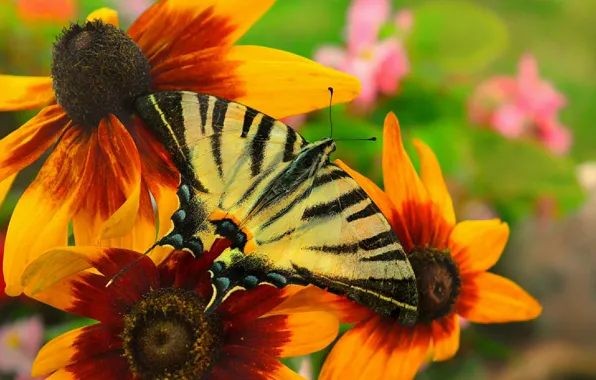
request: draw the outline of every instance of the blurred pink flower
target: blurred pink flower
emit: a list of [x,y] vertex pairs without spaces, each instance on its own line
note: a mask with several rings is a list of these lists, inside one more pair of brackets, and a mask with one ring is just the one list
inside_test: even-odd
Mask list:
[[0,372],[7,373],[16,373],[19,379],[30,379],[31,367],[34,359],[42,344],[43,334],[43,324],[41,318],[35,316],[29,318],[20,320],[0,327]]
[[[357,107],[365,111],[371,108],[379,94],[394,94],[397,90],[401,79],[408,74],[410,70],[409,59],[401,41],[396,35],[380,40],[379,35],[381,28],[392,20],[389,0],[353,0],[348,10],[347,19],[347,34],[346,47],[330,46],[321,46],[315,53],[315,60],[325,65],[353,75],[359,78],[362,88],[361,95],[353,101]],[[411,11],[402,11],[396,15],[394,23],[402,32],[406,32],[412,27],[413,17]]]
[[306,121],[307,119],[307,114],[301,114],[297,115],[291,116],[281,119],[280,121],[291,127],[295,130],[299,130]]
[[471,121],[476,124],[489,126],[508,138],[530,137],[539,141],[548,149],[554,153],[561,154],[567,153],[571,145],[572,139],[570,131],[558,121],[558,113],[566,104],[566,98],[549,82],[540,78],[536,60],[532,55],[526,54],[520,59],[517,77],[505,76],[496,76],[480,84],[470,100],[468,110]]

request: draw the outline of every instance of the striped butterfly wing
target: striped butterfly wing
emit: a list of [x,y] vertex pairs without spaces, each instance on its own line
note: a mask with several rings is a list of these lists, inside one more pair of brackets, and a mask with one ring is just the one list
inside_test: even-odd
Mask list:
[[[227,220],[238,222],[243,210],[249,209],[256,196],[266,188],[270,179],[283,170],[307,143],[298,133],[284,124],[249,107],[212,96],[182,91],[165,91],[138,98],[136,102],[136,108],[139,115],[165,145],[182,176],[182,181],[178,190],[180,207],[172,217],[171,231],[161,240],[160,244],[186,250],[197,256],[209,250],[219,232],[227,227],[220,222]],[[221,217],[214,223],[208,222],[213,213]],[[221,215],[223,209],[228,216]]]
[[291,284],[312,284],[362,304],[383,315],[396,317],[404,326],[416,323],[418,299],[415,275],[395,234],[384,216],[360,186],[345,171],[333,164],[327,164],[317,170],[311,180],[305,182],[281,204],[257,218],[245,222],[246,227],[255,234],[255,248],[248,255],[236,249],[228,249],[216,260],[212,268],[215,295],[210,307],[220,304],[234,289],[249,289],[263,283],[281,287]]

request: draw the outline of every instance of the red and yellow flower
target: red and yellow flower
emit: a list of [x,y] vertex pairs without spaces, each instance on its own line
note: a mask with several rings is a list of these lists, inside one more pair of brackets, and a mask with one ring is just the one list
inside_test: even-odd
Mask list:
[[[322,349],[334,340],[340,328],[337,319],[327,312],[300,309],[276,308],[290,294],[269,286],[261,286],[249,291],[235,292],[211,314],[205,314],[204,309],[213,291],[207,269],[212,264],[213,255],[194,259],[186,252],[175,252],[157,266],[149,257],[131,250],[93,247],[66,247],[48,251],[30,264],[24,273],[23,284],[27,292],[43,291],[41,298],[44,302],[77,315],[97,320],[98,323],[71,331],[51,341],[42,348],[33,365],[32,376],[51,375],[49,379],[112,379],[155,378],[198,379],[302,379],[276,358],[303,355]],[[135,260],[139,260],[111,285],[106,287],[109,280],[124,267]]]
[[[73,225],[76,245],[130,246],[142,251],[155,241],[157,223],[162,235],[176,204],[175,191],[179,175],[172,166],[165,150],[140,121],[132,116],[132,100],[141,93],[163,90],[187,90],[214,95],[246,104],[277,118],[303,113],[327,106],[329,100],[327,88],[332,85],[336,91],[335,102],[347,102],[360,92],[358,80],[350,76],[324,67],[310,60],[282,51],[256,46],[233,45],[273,4],[275,0],[208,0],[199,2],[187,0],[162,0],[143,13],[131,26],[126,34],[117,28],[118,20],[115,10],[102,9],[90,14],[86,25],[73,25],[55,44],[51,77],[27,77],[0,75],[0,111],[14,111],[44,107],[37,116],[0,141],[0,199],[5,194],[17,173],[32,163],[54,144],[54,148],[36,178],[18,202],[8,229],[4,270],[9,295],[18,295],[22,290],[19,279],[27,263],[49,248],[66,245],[69,223]],[[151,198],[157,203],[157,222]]]
[[[487,271],[498,261],[508,239],[509,227],[499,219],[456,222],[452,201],[445,184],[438,161],[429,147],[420,141],[413,141],[422,162],[419,177],[403,146],[398,121],[393,113],[385,118],[383,154],[384,192],[367,178],[352,170],[340,161],[339,165],[350,173],[379,207],[400,239],[416,275],[419,294],[419,316],[417,324],[409,328],[399,325],[394,319],[381,316],[360,306],[336,298],[330,300],[329,296],[311,287],[296,295],[296,299],[308,300],[312,304],[318,296],[321,307],[333,310],[345,323],[358,323],[339,340],[325,362],[320,379],[360,378],[365,379],[412,379],[432,348],[433,360],[445,360],[454,356],[459,347],[460,329],[459,316],[476,323],[496,323],[534,319],[542,312],[538,302],[512,281]],[[289,300],[288,306],[294,305],[295,300]]]

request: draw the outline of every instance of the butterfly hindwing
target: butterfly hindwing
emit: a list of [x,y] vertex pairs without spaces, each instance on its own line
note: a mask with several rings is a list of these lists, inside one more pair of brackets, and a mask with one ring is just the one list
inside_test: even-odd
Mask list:
[[284,124],[248,107],[211,96],[192,93],[170,91],[139,98],[136,103],[137,112],[165,144],[183,177],[178,193],[180,207],[172,217],[173,229],[161,242],[177,249],[187,249],[196,256],[209,250],[216,238],[224,237],[232,243],[215,261],[211,269],[214,292],[209,308],[214,308],[236,289],[252,289],[263,283],[280,288],[290,284],[313,284],[349,298],[373,309],[383,315],[399,315],[399,321],[406,325],[414,324],[417,314],[417,293],[414,273],[395,234],[386,219],[358,184],[342,169],[330,163],[329,156],[336,146],[331,138],[309,143],[296,132]]

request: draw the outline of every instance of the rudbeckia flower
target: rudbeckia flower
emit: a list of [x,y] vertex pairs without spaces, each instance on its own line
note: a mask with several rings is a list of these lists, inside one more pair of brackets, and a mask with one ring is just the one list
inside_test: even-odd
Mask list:
[[394,319],[380,316],[353,303],[351,308],[340,300],[329,300],[329,296],[311,287],[302,291],[301,299],[313,302],[317,294],[322,307],[331,308],[346,322],[358,322],[336,344],[325,362],[320,379],[412,379],[432,348],[433,360],[445,360],[453,357],[459,348],[460,329],[459,316],[476,323],[497,323],[528,320],[536,317],[542,312],[538,302],[512,281],[487,271],[498,261],[508,239],[509,227],[499,219],[456,222],[452,201],[444,182],[438,161],[430,148],[420,141],[414,143],[421,160],[420,177],[416,172],[403,146],[398,121],[393,113],[385,118],[383,156],[384,192],[371,181],[338,161],[340,166],[349,172],[372,198],[389,221],[402,243],[416,276],[419,294],[419,321],[412,327],[401,326]]
[[54,148],[36,178],[17,203],[8,230],[4,270],[9,295],[18,295],[22,290],[19,280],[25,266],[40,253],[53,247],[66,245],[68,227],[72,220],[76,245],[131,246],[137,250],[146,250],[156,238],[156,219],[151,198],[157,203],[161,236],[169,224],[168,220],[176,206],[175,188],[179,181],[179,175],[170,163],[167,153],[138,118],[133,117],[132,104],[135,97],[143,93],[165,90],[187,90],[219,96],[248,105],[277,118],[299,114],[328,106],[328,86],[336,88],[334,102],[346,102],[357,96],[360,87],[357,79],[287,52],[256,46],[238,46],[233,44],[262,16],[275,0],[208,0],[204,1],[164,0],[152,6],[134,22],[126,33],[119,29],[116,11],[101,9],[91,14],[83,25],[74,24],[59,37],[53,49],[52,77],[27,77],[0,75],[0,111],[12,111],[44,107],[37,116],[0,141],[0,198],[6,191],[15,174],[36,160],[55,143]]
[[[175,252],[157,266],[151,259],[136,252],[122,249],[91,247],[69,247],[50,250],[29,265],[23,276],[24,289],[33,292],[43,290],[42,299],[54,306],[74,314],[97,320],[96,324],[70,331],[46,344],[35,359],[32,370],[33,376],[51,375],[51,379],[166,379],[302,379],[276,358],[303,355],[322,349],[335,339],[340,325],[331,313],[319,311],[306,311],[275,308],[288,296],[287,292],[267,286],[234,293],[212,313],[207,315],[204,311],[212,291],[208,270],[214,256],[195,259],[186,252]],[[106,287],[109,280],[125,266],[138,259],[136,263],[112,284]]]

